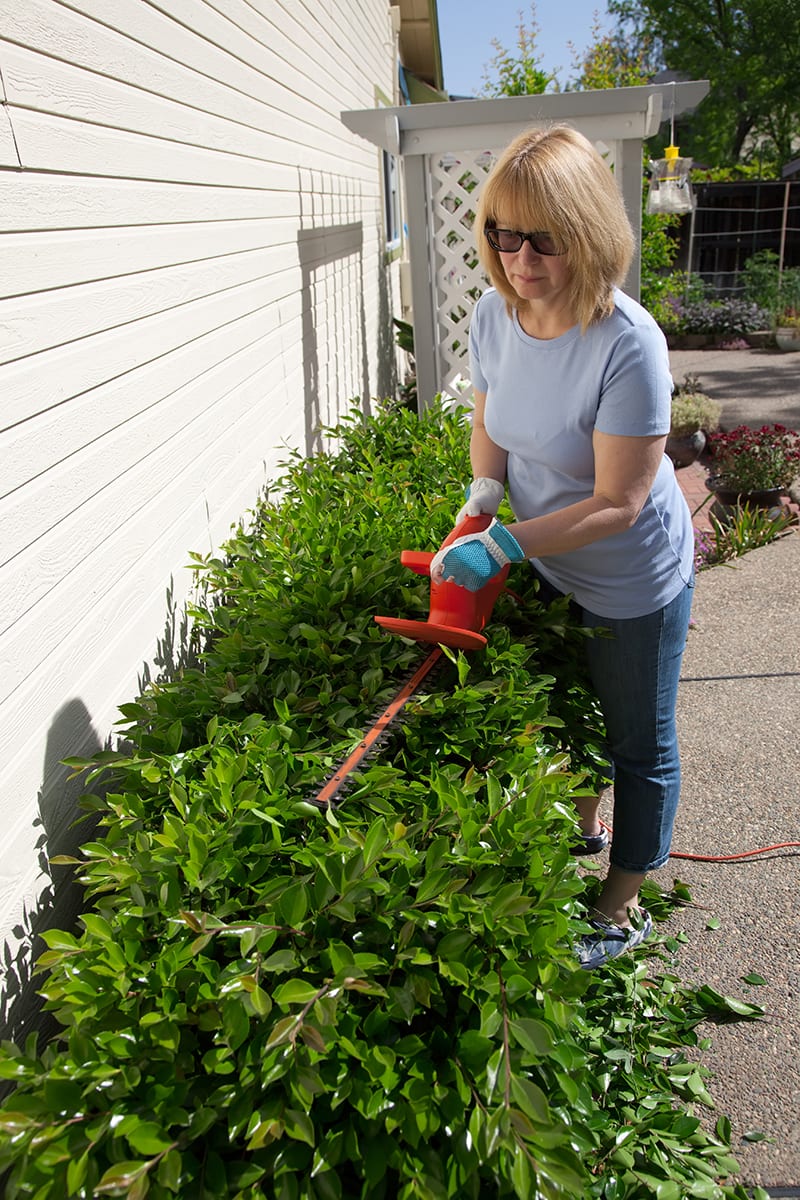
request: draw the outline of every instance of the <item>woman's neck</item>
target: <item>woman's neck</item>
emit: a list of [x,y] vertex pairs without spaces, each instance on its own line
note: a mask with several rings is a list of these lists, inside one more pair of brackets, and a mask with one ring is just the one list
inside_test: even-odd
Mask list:
[[540,340],[551,340],[561,336],[576,324],[576,318],[567,305],[557,307],[541,305],[528,301],[518,306],[517,313],[520,325],[524,332],[530,336]]

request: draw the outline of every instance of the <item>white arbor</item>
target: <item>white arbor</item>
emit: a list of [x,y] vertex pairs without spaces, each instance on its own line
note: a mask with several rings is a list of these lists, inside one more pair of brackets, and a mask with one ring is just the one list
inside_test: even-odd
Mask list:
[[[467,333],[472,305],[487,284],[476,256],[472,226],[478,194],[495,157],[522,129],[565,121],[591,139],[607,158],[622,193],[635,233],[641,234],[642,140],[655,134],[662,121],[696,107],[710,89],[707,80],[615,89],[428,104],[343,112],[344,125],[390,154],[403,158],[408,226],[409,268],[419,404],[424,407],[440,391],[457,397],[467,381]],[[635,299],[639,296],[640,262],[638,247],[625,288]]]

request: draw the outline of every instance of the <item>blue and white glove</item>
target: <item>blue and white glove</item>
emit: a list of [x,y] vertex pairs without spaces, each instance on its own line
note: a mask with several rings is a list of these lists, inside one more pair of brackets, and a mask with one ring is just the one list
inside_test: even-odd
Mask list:
[[465,517],[475,517],[482,514],[496,516],[506,490],[504,484],[494,478],[484,477],[473,478],[466,490],[466,501],[458,513],[454,524],[458,525]]
[[518,542],[505,526],[494,518],[485,530],[458,538],[437,552],[430,564],[430,577],[434,582],[451,581],[471,591],[478,591],[490,581],[507,563],[522,561],[527,558]]

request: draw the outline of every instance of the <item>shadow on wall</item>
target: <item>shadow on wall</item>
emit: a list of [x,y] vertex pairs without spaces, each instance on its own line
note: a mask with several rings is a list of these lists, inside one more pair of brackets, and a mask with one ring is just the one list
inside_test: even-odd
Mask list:
[[[166,616],[163,634],[159,639],[151,662],[145,662],[138,678],[138,693],[143,693],[150,684],[166,682],[179,678],[185,669],[198,668],[200,661],[200,638],[192,626],[186,605],[179,610],[175,602],[174,579],[172,575],[166,593]],[[205,600],[206,594],[201,586],[197,594]],[[158,669],[154,677],[152,670],[153,665]]]
[[[323,449],[321,428],[336,422],[340,414],[339,406],[347,397],[330,394],[331,386],[338,386],[339,366],[344,377],[354,378],[353,348],[348,343],[347,331],[353,330],[352,313],[341,311],[328,312],[329,294],[336,296],[340,304],[347,304],[347,295],[359,305],[358,338],[360,345],[362,398],[367,412],[369,407],[368,361],[365,340],[366,315],[364,308],[363,271],[363,228],[361,222],[304,229],[298,233],[298,251],[301,269],[302,309],[302,345],[304,384],[305,455],[311,455]],[[335,286],[328,288],[329,274],[333,276]],[[321,341],[318,323],[326,330]]]
[[[12,930],[14,942],[4,944],[2,966],[3,986],[0,996],[0,1036],[21,1045],[29,1032],[37,1031],[48,1041],[60,1027],[44,1007],[38,992],[45,976],[33,973],[37,958],[47,949],[41,935],[49,929],[74,930],[85,903],[84,888],[76,881],[73,867],[50,865],[50,859],[60,855],[79,856],[80,846],[96,836],[98,817],[82,815],[77,803],[87,787],[84,776],[69,780],[70,769],[62,764],[65,757],[92,757],[98,750],[111,748],[111,738],[103,745],[84,703],[76,697],[63,705],[55,715],[47,735],[37,816],[33,825],[39,831],[36,844],[42,876],[48,880],[33,907],[25,909],[22,921]],[[166,594],[167,611],[164,628],[151,661],[158,670],[155,683],[178,678],[184,670],[198,665],[199,642],[185,607],[179,611],[174,599],[174,581],[171,577]],[[145,663],[138,678],[140,695],[153,681],[151,662]],[[102,796],[111,786],[111,779],[91,782],[92,793]],[[124,741],[114,738],[115,748],[124,750]]]
[[102,748],[87,708],[80,699],[71,699],[58,710],[47,733],[37,817],[33,826],[39,831],[36,844],[42,876],[48,881],[31,908],[25,908],[22,920],[13,930],[15,944],[3,946],[3,967],[4,985],[0,1001],[0,1025],[3,1037],[20,1043],[29,1032],[37,1030],[49,1037],[55,1029],[54,1019],[42,1011],[43,1000],[36,994],[42,978],[33,974],[35,960],[47,948],[41,935],[50,928],[72,929],[83,906],[83,888],[74,879],[71,869],[51,865],[49,860],[56,855],[75,855],[81,843],[91,838],[94,821],[75,822],[80,817],[77,802],[83,788],[81,779],[68,780],[69,771],[60,760],[71,755],[90,756]]

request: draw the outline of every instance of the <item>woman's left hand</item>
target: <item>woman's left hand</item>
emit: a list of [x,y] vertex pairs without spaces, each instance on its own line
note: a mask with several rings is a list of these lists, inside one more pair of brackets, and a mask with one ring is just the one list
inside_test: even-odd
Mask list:
[[439,550],[430,563],[430,578],[435,583],[450,581],[471,591],[478,591],[493,579],[506,564],[524,560],[526,556],[516,539],[504,525],[493,519],[488,527],[482,531],[461,537]]

